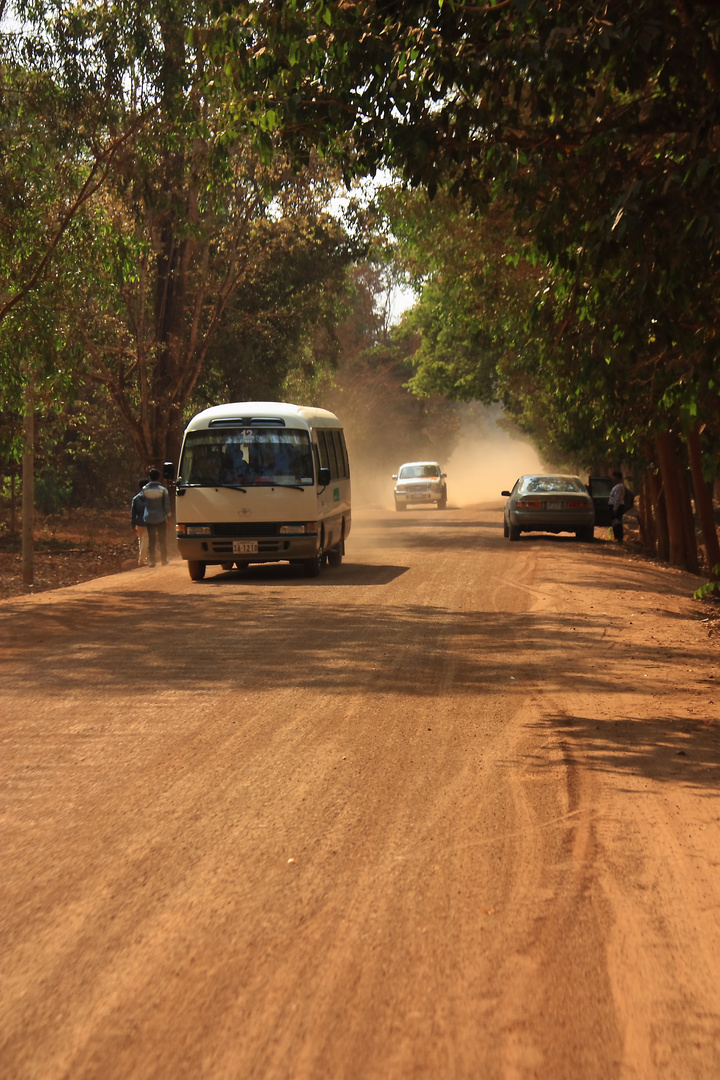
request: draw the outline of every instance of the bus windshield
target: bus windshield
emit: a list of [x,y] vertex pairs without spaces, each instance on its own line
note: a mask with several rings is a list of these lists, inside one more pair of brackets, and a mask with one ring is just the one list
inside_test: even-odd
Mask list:
[[261,429],[199,430],[187,432],[179,469],[180,481],[184,486],[239,487],[274,485],[312,485],[314,476],[311,445],[308,432],[303,430],[270,428]]

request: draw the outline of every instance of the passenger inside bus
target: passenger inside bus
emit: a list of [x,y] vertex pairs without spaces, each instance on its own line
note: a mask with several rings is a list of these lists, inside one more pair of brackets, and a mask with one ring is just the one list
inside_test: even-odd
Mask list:
[[228,444],[223,459],[224,466],[222,480],[224,484],[250,484],[255,480],[256,471],[245,458],[241,446]]
[[211,486],[220,484],[220,471],[221,461],[219,453],[209,448],[205,448],[193,458],[191,474],[188,478],[188,483]]

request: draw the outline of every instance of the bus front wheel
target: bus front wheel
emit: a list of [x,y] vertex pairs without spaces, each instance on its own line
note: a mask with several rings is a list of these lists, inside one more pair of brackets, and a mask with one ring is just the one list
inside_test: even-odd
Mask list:
[[313,558],[304,560],[305,575],[309,577],[316,577],[320,574],[325,558],[324,554],[319,550]]
[[189,560],[188,565],[189,575],[192,581],[199,581],[205,579],[206,563],[201,561]]

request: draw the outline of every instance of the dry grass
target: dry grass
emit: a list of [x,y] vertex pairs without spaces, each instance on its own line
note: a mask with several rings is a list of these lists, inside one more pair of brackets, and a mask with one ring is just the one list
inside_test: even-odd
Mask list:
[[38,516],[35,525],[34,580],[32,586],[24,586],[22,579],[22,560],[19,534],[11,535],[7,516],[0,521],[0,599],[59,588],[131,568],[136,563],[136,545],[129,521],[129,512],[79,509],[42,518]]

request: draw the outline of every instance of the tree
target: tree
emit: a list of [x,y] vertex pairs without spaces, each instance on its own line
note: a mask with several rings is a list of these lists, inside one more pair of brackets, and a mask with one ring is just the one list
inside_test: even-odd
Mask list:
[[[42,284],[75,217],[101,189],[126,146],[148,118],[142,110],[119,117],[114,105],[114,93],[122,78],[127,51],[113,48],[110,42],[92,54],[92,60],[79,79],[80,65],[73,65],[62,78],[50,42],[66,33],[62,21],[52,21],[53,7],[19,2],[15,4],[19,25],[0,34],[0,189],[3,198],[0,219],[0,323],[30,296]],[[4,3],[0,11],[0,26],[7,11]]]
[[[315,162],[301,171],[282,157],[264,164],[245,138],[228,130],[228,110],[204,76],[202,51],[190,42],[191,27],[197,35],[209,16],[203,3],[163,2],[142,7],[132,3],[66,5],[42,0],[29,11],[39,28],[40,54],[61,103],[68,100],[88,125],[102,115],[107,138],[114,130],[130,133],[115,150],[106,184],[74,214],[64,240],[72,245],[76,265],[94,266],[94,274],[75,273],[71,289],[74,324],[85,357],[84,376],[108,391],[133,439],[139,461],[156,464],[177,454],[183,423],[183,409],[193,392],[234,293],[245,282],[248,297],[268,240],[279,254],[282,216],[291,217],[298,229],[316,233],[315,252],[325,243],[335,280],[350,248],[338,230],[319,218],[336,182],[335,173]],[[74,168],[79,172],[88,153],[75,146]],[[321,289],[315,269],[316,297]]]
[[336,365],[340,349],[335,330],[345,307],[349,273],[360,249],[337,220],[308,205],[274,221],[263,221],[254,232],[245,273],[227,307],[225,318],[209,348],[206,363],[190,402],[194,410],[222,400],[264,400],[283,399],[289,379],[313,384]]
[[[720,13],[710,4],[589,2],[576,4],[509,2],[488,6],[447,3],[256,4],[227,15],[207,49],[231,69],[234,87],[260,86],[254,120],[260,134],[270,124],[293,146],[334,145],[349,171],[394,164],[412,184],[463,195],[475,203],[509,202],[547,277],[534,309],[535,348],[525,354],[548,397],[586,405],[581,411],[605,429],[610,445],[636,453],[647,435],[685,434],[688,416],[711,428],[714,452],[720,438],[716,417],[718,312],[717,307],[720,171],[717,148]],[[692,546],[673,545],[674,557],[692,568]],[[671,500],[671,533],[685,530]],[[232,54],[223,46],[232,31]]]

